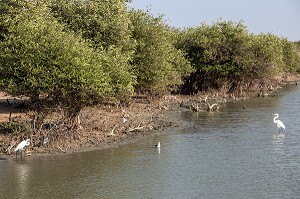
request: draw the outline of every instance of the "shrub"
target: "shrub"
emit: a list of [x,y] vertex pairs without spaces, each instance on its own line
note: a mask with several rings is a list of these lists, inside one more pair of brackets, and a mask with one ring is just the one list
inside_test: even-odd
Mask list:
[[203,24],[199,27],[186,29],[181,32],[176,44],[177,48],[181,49],[187,52],[187,57],[191,62],[196,71],[187,79],[184,88],[184,92],[194,92],[211,89],[222,89],[226,88],[224,92],[239,90],[254,79],[261,79],[268,78],[283,72],[294,71],[299,67],[299,56],[297,53],[295,45],[287,40],[271,34],[264,34],[254,35],[249,33],[241,21],[238,23],[222,21],[218,21],[210,26]]
[[0,41],[3,41],[5,37],[5,36],[8,32],[8,29],[11,23],[17,14],[23,10],[21,9],[27,9],[30,4],[29,4],[25,1],[6,0],[1,0],[0,3]]
[[130,39],[130,22],[127,11],[126,4],[123,0],[111,0],[107,1],[99,0],[88,0],[84,1],[80,0],[51,0],[49,6],[54,17],[56,17],[61,23],[65,23],[69,29],[77,33],[81,33],[84,38],[92,41],[96,47],[101,47],[108,48],[112,46],[119,47],[126,51],[128,50],[132,50],[134,46]]
[[[110,56],[99,50],[95,51],[87,42],[82,40],[81,36],[65,30],[63,26],[54,19],[43,5],[40,5],[28,10],[24,10],[18,15],[9,29],[9,33],[1,44],[0,63],[0,85],[9,93],[13,95],[24,95],[29,97],[33,103],[39,103],[45,100],[50,100],[53,104],[50,105],[56,107],[60,105],[65,111],[66,116],[71,119],[75,118],[83,106],[98,103],[102,100],[114,96],[113,87],[110,75],[106,71],[109,67],[103,65],[112,64],[106,59]],[[40,111],[45,111],[45,107],[36,106],[37,109],[42,108]]]
[[175,33],[163,23],[162,17],[155,18],[147,12],[139,10],[130,10],[130,17],[133,27],[132,36],[136,43],[136,50],[134,54],[132,63],[135,76],[136,74],[137,80],[136,91],[153,95],[157,94],[161,94],[168,90],[171,87],[175,85],[181,84],[183,76],[188,75],[192,70],[189,61],[185,60],[184,54],[181,50],[177,50],[174,45],[174,35]]
[[196,90],[191,92],[197,92],[198,90],[217,89],[221,88],[226,84],[232,84],[235,80],[239,81],[242,75],[241,70],[241,65],[243,54],[245,50],[245,46],[248,41],[248,34],[242,22],[238,23],[235,23],[231,21],[227,22],[219,21],[211,26],[204,24],[195,28],[189,28],[182,31],[177,43],[176,47],[187,52],[187,55],[196,71],[187,80],[186,87],[187,91]]
[[285,38],[283,38],[281,42],[283,47],[283,55],[284,69],[285,71],[294,73],[296,72],[300,72],[300,51],[296,43],[291,42],[289,41]]
[[121,0],[104,1],[98,0],[86,0],[88,1],[76,0],[72,1],[66,0],[52,0],[48,5],[51,11],[51,14],[61,23],[66,25],[67,29],[75,32],[75,34],[80,35],[86,40],[91,42],[96,51],[102,51],[102,62],[106,72],[111,78],[111,84],[115,100],[126,101],[129,96],[133,94],[133,87],[136,83],[136,79],[132,72],[132,68],[130,64],[135,45],[134,41],[130,39],[131,32],[130,25],[131,25],[126,8],[125,2]]

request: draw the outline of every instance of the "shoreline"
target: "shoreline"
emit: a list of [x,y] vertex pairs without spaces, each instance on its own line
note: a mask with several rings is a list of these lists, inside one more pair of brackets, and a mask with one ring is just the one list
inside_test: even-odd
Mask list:
[[[136,102],[125,110],[121,110],[115,107],[109,107],[105,106],[93,108],[89,107],[84,109],[81,114],[81,126],[75,134],[70,137],[57,137],[57,140],[52,140],[47,147],[41,146],[39,147],[31,145],[28,149],[30,156],[24,158],[30,158],[28,159],[53,156],[64,154],[74,154],[111,148],[115,148],[146,139],[159,134],[169,133],[173,129],[178,129],[182,128],[182,123],[174,115],[180,111],[187,111],[192,108],[193,102],[202,105],[199,111],[205,111],[206,103],[203,99],[209,99],[211,103],[225,103],[229,101],[247,99],[252,98],[258,95],[257,91],[254,93],[248,93],[243,97],[237,98],[230,96],[219,96],[214,92],[207,92],[191,96],[171,95],[167,95],[160,99],[156,99],[150,104],[143,102]],[[291,76],[276,78],[276,82],[280,85],[293,84],[299,84],[300,80],[300,75],[295,76]],[[2,140],[2,148],[5,141],[7,146],[9,140],[16,139],[16,135],[13,136],[9,134],[4,135],[0,133],[0,144]],[[2,149],[0,157],[10,159],[15,158],[14,153],[8,154],[4,154]],[[278,92],[283,88],[278,88],[268,92]],[[127,121],[123,123],[124,119],[127,116]],[[38,138],[31,137],[33,141]],[[225,102],[221,101],[225,99]]]
[[[23,159],[33,159],[46,157],[63,155],[72,154],[77,154],[81,153],[101,150],[106,149],[116,148],[141,141],[152,137],[157,135],[169,133],[175,129],[177,130],[182,127],[181,123],[175,118],[174,114],[178,114],[179,109],[175,110],[164,110],[165,112],[160,115],[160,118],[156,118],[157,125],[150,130],[140,131],[134,134],[119,140],[113,137],[112,141],[110,139],[111,137],[106,134],[106,138],[103,138],[108,142],[101,144],[101,142],[94,145],[90,144],[83,145],[74,143],[72,143],[72,147],[68,150],[64,151],[56,148],[51,147],[42,151],[35,151],[30,149],[30,147],[26,151],[30,153],[30,155],[25,155],[23,151]],[[2,153],[0,153],[0,158],[13,159],[15,158],[15,154],[13,152],[11,155]],[[172,106],[174,108],[175,103],[173,103]],[[179,108],[179,104],[178,105]]]

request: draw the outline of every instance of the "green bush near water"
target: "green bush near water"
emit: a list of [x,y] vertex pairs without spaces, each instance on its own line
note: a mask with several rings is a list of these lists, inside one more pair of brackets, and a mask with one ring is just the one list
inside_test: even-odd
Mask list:
[[248,32],[243,22],[236,23],[231,21],[220,21],[220,20],[210,26],[206,24],[193,28],[188,28],[181,31],[176,47],[187,52],[187,57],[191,62],[196,71],[191,74],[190,78],[187,78],[185,88],[189,92],[194,92],[212,89],[223,89],[227,92],[231,90],[238,90],[242,87],[250,82],[254,79],[260,79],[269,78],[282,73],[287,72],[293,73],[299,71],[300,65],[299,55],[295,45],[291,42],[284,38],[279,37],[272,34],[263,34],[255,35]]
[[[127,13],[125,1],[99,1],[95,0],[85,1],[65,1],[61,0],[30,2],[32,1],[21,1],[7,0],[1,2],[2,13],[0,17],[5,20],[0,22],[1,31],[0,56],[0,83],[1,89],[13,95],[21,95],[28,96],[37,111],[46,114],[57,106],[63,108],[65,116],[73,120],[84,106],[95,105],[108,100],[125,101],[134,94],[134,90],[151,95],[160,93],[179,83],[183,74],[187,74],[191,67],[181,51],[176,49],[173,45],[174,40],[170,37],[171,32],[162,22],[148,27],[155,32],[155,37],[145,38],[149,32],[140,31],[132,25],[140,19],[132,21],[133,12]],[[142,41],[149,44],[148,52],[152,51],[152,57],[148,58],[149,54],[142,55],[145,59],[137,64],[136,60],[141,54],[137,49]],[[147,62],[152,68],[150,74],[144,64]],[[148,22],[155,23],[155,19],[148,15]]]
[[141,92],[151,95],[164,94],[170,86],[179,85],[182,83],[182,78],[190,74],[193,69],[192,68],[189,61],[185,57],[184,52],[175,48],[175,35],[171,28],[164,24],[162,17],[155,18],[147,12],[139,10],[138,11],[132,10],[129,15],[133,26],[132,37],[136,43],[136,49],[131,62],[135,74],[137,78],[137,84],[135,87],[136,92]]
[[40,108],[41,99],[53,102],[53,105],[62,105],[67,116],[72,118],[76,116],[82,107],[99,102],[102,100],[112,96],[113,85],[110,75],[106,73],[104,65],[110,57],[107,53],[91,48],[80,36],[70,32],[63,31],[63,26],[59,23],[48,13],[46,8],[39,7],[38,9],[34,8],[25,11],[16,17],[13,24],[8,29],[9,33],[1,43],[1,51],[0,60],[1,66],[0,71],[1,77],[0,82],[2,87],[9,93],[13,95],[22,95],[30,97],[33,103],[38,103],[37,108]]

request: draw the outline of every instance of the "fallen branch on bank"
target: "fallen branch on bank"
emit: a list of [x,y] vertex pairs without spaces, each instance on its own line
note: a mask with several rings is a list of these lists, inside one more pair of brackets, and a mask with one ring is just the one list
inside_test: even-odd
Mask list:
[[146,124],[145,126],[140,126],[142,127],[139,126],[134,128],[128,127],[130,128],[126,131],[128,132],[141,131],[147,127]]

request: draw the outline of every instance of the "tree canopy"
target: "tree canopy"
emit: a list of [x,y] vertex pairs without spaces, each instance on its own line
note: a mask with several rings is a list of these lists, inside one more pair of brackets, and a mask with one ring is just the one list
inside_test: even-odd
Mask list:
[[299,55],[294,44],[286,39],[270,34],[263,34],[255,35],[248,32],[247,28],[242,21],[238,23],[230,21],[222,21],[220,20],[210,26],[205,23],[198,27],[188,28],[180,32],[180,36],[176,43],[177,48],[181,49],[187,53],[187,57],[191,62],[196,71],[187,80],[185,86],[188,92],[195,92],[210,89],[219,89],[223,87],[227,87],[227,91],[231,89],[236,89],[238,85],[242,86],[248,83],[254,79],[259,79],[271,77],[279,74],[283,72],[294,72],[300,69]]
[[83,106],[95,103],[113,95],[113,86],[111,78],[105,69],[106,59],[110,56],[102,51],[93,49],[80,36],[68,31],[64,31],[64,27],[59,23],[48,13],[46,8],[39,7],[38,9],[23,10],[14,20],[12,24],[8,29],[9,33],[1,44],[1,66],[0,71],[1,77],[0,82],[2,86],[9,94],[29,96],[33,103],[43,99],[47,99],[52,101],[57,105],[62,105],[68,115],[77,114]]
[[163,93],[171,86],[181,84],[183,77],[188,75],[193,70],[188,60],[184,57],[185,55],[183,51],[175,48],[175,43],[174,34],[170,28],[163,23],[162,17],[155,18],[147,12],[140,10],[130,10],[130,17],[133,27],[132,36],[136,43],[136,49],[132,61],[134,73],[137,77],[136,91],[143,92],[150,94],[156,94]]

